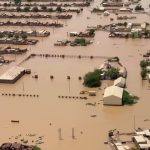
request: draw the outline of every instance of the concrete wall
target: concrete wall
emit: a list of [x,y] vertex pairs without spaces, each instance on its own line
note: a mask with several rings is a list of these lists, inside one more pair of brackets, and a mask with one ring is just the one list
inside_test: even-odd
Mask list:
[[122,105],[122,98],[117,97],[112,95],[113,96],[104,97],[103,100],[103,105],[111,105],[118,106]]

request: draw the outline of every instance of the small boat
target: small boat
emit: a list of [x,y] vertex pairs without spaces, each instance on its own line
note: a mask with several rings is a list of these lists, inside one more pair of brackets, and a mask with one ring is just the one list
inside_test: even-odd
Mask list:
[[19,123],[19,120],[11,120],[12,123]]
[[87,91],[84,90],[80,91],[80,94],[85,94],[89,92]]

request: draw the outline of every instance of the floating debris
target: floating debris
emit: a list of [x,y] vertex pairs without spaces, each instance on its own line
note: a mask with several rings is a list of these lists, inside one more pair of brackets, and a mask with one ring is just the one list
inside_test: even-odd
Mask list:
[[19,123],[21,121],[17,120],[11,120],[12,123]]
[[96,117],[96,115],[91,115],[91,117]]

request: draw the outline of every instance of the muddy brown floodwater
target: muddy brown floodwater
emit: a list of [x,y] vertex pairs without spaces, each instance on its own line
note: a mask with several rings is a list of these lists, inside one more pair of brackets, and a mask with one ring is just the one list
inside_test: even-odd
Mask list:
[[[64,58],[44,58],[36,57],[25,62],[20,66],[32,69],[32,75],[26,75],[14,84],[0,84],[0,93],[16,93],[39,94],[39,98],[35,98],[4,96],[0,95],[0,138],[1,142],[7,142],[9,137],[20,134],[24,135],[30,133],[35,133],[44,136],[44,144],[39,145],[45,150],[66,150],[70,149],[75,150],[92,150],[99,150],[97,149],[106,150],[109,148],[104,143],[107,139],[107,134],[108,130],[116,128],[123,132],[129,132],[133,130],[133,119],[135,115],[135,123],[136,127],[150,127],[150,122],[144,122],[144,119],[150,119],[150,98],[149,83],[146,81],[141,82],[139,62],[142,58],[141,54],[145,53],[149,48],[150,39],[114,39],[108,38],[108,33],[100,31],[97,31],[93,44],[86,47],[54,47],[53,44],[58,40],[67,39],[67,32],[76,31],[84,31],[88,25],[106,24],[110,23],[110,17],[116,18],[114,14],[112,14],[108,17],[100,16],[96,14],[91,14],[90,12],[91,8],[100,2],[96,0],[95,1],[90,8],[84,8],[83,14],[73,14],[73,18],[69,20],[60,20],[59,22],[63,23],[65,27],[57,29],[37,27],[0,27],[0,30],[6,30],[23,29],[27,30],[36,29],[44,29],[50,31],[51,35],[47,38],[41,38],[38,44],[34,46],[27,46],[29,50],[27,54],[19,56],[14,56],[10,55],[5,58],[16,59],[16,61],[7,66],[1,66],[0,71],[1,74],[13,65],[17,64],[31,53],[38,53],[77,55],[112,56],[119,56],[122,64],[126,67],[128,72],[127,81],[127,86],[129,91],[140,97],[139,102],[133,106],[111,107],[103,106],[102,101],[102,95],[105,87],[112,84],[108,81],[103,82],[102,89],[103,90],[95,89],[98,93],[96,97],[88,97],[88,100],[60,99],[58,97],[59,95],[78,96],[80,91],[86,89],[78,79],[79,76],[83,76],[86,72],[91,71],[95,68],[100,66],[105,59],[90,59]],[[150,17],[145,14],[134,14],[138,18],[135,20],[130,20],[130,22],[150,22]],[[62,136],[63,140],[59,140],[58,135],[58,129],[62,128]],[[76,140],[72,139],[71,131],[74,127]],[[96,106],[87,106],[86,102],[96,102]],[[12,124],[11,120],[20,120],[20,124]],[[35,73],[40,77],[36,80],[31,77]],[[143,0],[144,5],[148,7],[149,1]],[[72,77],[69,82],[67,79],[68,75]],[[54,79],[50,80],[50,75],[54,75]],[[18,139],[9,141],[20,141]],[[96,117],[91,117],[91,115],[96,115]],[[27,47],[25,46],[16,46],[19,47]],[[90,16],[90,20],[86,18]]]

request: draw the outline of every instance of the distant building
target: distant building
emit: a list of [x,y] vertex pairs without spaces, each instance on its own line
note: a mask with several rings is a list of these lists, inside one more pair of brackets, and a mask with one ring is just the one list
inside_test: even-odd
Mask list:
[[119,143],[115,143],[114,146],[116,150],[126,150],[123,145],[124,144],[117,142]]
[[137,147],[141,150],[149,150],[150,148],[150,143],[149,139],[145,137],[142,135],[137,135],[139,136],[135,136],[134,135],[133,140]]
[[105,61],[98,69],[103,71],[107,71],[110,67],[111,69],[111,66],[109,62]]
[[125,67],[120,67],[119,72],[120,75],[125,78],[127,77],[127,71]]
[[117,86],[121,88],[124,88],[126,84],[126,79],[122,77],[117,78],[114,82],[114,86]]
[[141,24],[141,29],[144,30],[146,29],[147,24],[145,22]]
[[147,137],[150,137],[150,130],[148,129],[146,129],[144,130],[134,132],[137,134],[135,135],[143,135]]
[[147,66],[146,69],[148,71],[150,71],[150,66]]
[[130,8],[123,7],[118,10],[121,12],[131,12],[133,10]]
[[136,133],[136,136],[133,136],[133,141],[137,147],[141,150],[149,150],[150,148],[150,130],[146,129],[144,130],[134,132]]
[[106,105],[119,105],[117,106],[122,105],[122,98],[123,92],[123,88],[122,88],[115,86],[109,86],[111,87],[107,87],[105,90],[103,98],[103,104]]
[[6,72],[0,76],[0,83],[14,83],[25,74],[25,69],[21,67],[17,66],[15,66],[11,68]]
[[148,72],[147,77],[147,78],[150,83],[150,74]]
[[78,34],[78,32],[70,32],[70,35],[71,37],[79,35]]

